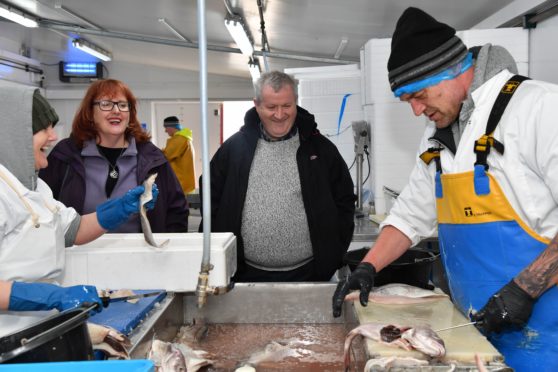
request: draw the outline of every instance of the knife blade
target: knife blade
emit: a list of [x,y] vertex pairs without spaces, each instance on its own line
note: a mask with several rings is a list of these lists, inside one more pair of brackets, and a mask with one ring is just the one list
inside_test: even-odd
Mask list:
[[109,303],[117,302],[121,302],[130,300],[139,299],[147,297],[156,296],[167,292],[163,291],[158,291],[156,292],[150,292],[141,294],[137,294],[128,296],[118,297],[112,298],[108,296],[104,296],[100,297],[104,307],[108,307]]
[[459,328],[471,325],[474,325],[478,322],[476,321],[472,321],[474,322],[470,322],[453,326],[448,327],[434,330],[434,332],[439,332],[453,329],[458,328]]

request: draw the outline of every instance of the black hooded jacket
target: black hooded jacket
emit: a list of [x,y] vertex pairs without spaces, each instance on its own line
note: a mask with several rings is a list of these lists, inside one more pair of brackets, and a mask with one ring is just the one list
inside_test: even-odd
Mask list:
[[[334,144],[319,133],[313,115],[298,106],[295,124],[300,138],[300,145],[296,155],[304,204],[308,222],[314,257],[314,270],[313,281],[327,281],[342,264],[342,258],[349,246],[353,235],[355,202],[354,186],[347,166]],[[238,273],[243,271],[245,266],[243,244],[241,233],[242,214],[247,190],[250,170],[260,132],[259,124],[260,119],[254,107],[246,113],[243,127],[235,134],[222,144],[210,162],[211,190],[211,220],[212,232],[233,232],[237,238]],[[204,228],[201,222],[200,231]],[[202,189],[200,176],[200,191]]]

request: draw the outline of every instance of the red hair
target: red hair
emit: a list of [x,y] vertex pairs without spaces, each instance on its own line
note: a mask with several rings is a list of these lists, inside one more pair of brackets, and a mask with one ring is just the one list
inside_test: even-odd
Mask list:
[[98,143],[98,130],[93,118],[94,102],[102,97],[110,99],[122,92],[130,106],[129,115],[129,124],[124,133],[126,137],[133,136],[137,143],[143,143],[149,141],[151,136],[143,130],[137,116],[137,101],[130,89],[125,83],[115,79],[108,79],[104,80],[98,80],[92,83],[88,89],[73,120],[71,136],[79,147],[82,148],[85,141],[95,139]]

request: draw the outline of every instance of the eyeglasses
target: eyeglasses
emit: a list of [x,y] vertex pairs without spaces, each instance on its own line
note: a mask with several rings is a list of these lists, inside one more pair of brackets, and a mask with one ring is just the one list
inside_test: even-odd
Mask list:
[[98,105],[101,111],[112,111],[115,105],[118,107],[119,111],[124,112],[128,112],[130,107],[129,103],[124,101],[116,101],[103,100],[99,101],[94,101],[93,103],[94,105]]

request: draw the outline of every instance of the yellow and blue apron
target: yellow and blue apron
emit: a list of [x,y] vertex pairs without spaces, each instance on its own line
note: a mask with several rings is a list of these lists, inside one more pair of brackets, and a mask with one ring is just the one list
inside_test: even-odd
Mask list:
[[[465,314],[478,311],[484,307],[489,298],[516,276],[545,250],[550,241],[540,236],[522,221],[510,204],[495,178],[488,171],[487,157],[491,147],[503,154],[504,146],[493,138],[492,134],[512,94],[525,78],[516,75],[506,83],[494,106],[489,119],[486,132],[475,144],[477,159],[473,171],[454,174],[442,174],[438,149],[430,149],[430,153],[421,155],[426,162],[435,158],[437,164],[436,181],[436,192],[441,256],[447,272],[448,282],[455,305]],[[518,371],[558,371],[558,289],[554,286],[537,299],[529,323],[521,330],[514,330],[490,334],[489,339],[505,358],[506,364]]]

